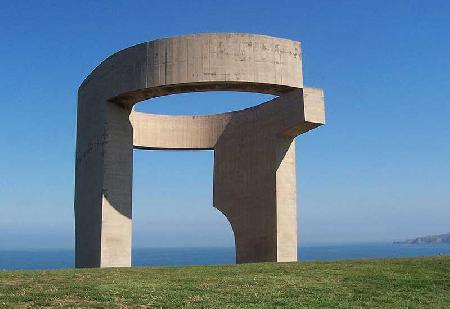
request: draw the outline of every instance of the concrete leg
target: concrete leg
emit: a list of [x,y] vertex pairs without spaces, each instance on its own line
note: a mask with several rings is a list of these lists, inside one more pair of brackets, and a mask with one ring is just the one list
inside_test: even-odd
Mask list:
[[[76,182],[75,197],[76,232],[76,267],[108,267],[131,266],[131,218],[132,164],[133,149],[132,140],[133,135],[131,125],[128,118],[130,111],[126,108],[114,103],[106,103],[101,111],[90,108],[83,109],[83,103],[88,104],[93,102],[81,102],[79,108],[77,146]],[[89,113],[96,112],[97,121],[89,121],[90,117]],[[86,130],[86,126],[92,126],[91,130]]]
[[237,135],[224,133],[215,148],[214,179],[214,206],[220,210],[229,220],[234,232],[236,249],[236,263],[257,262],[297,261],[297,235],[295,164],[295,144],[292,139],[285,139],[277,138],[274,133],[260,128],[250,132],[243,132],[244,127],[231,128]]

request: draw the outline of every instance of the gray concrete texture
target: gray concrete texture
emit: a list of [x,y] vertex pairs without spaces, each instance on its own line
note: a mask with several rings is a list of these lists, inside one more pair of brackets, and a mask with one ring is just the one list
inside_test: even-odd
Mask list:
[[[300,42],[260,35],[232,33],[214,33],[181,36],[142,43],[120,51],[103,61],[85,80],[79,88],[78,100],[75,196],[76,245],[76,267],[114,267],[131,266],[132,188],[133,149],[214,149],[214,173],[213,206],[223,213],[230,222],[235,236],[236,262],[297,261],[297,249],[296,174],[295,169],[295,137],[325,123],[323,90],[303,87]],[[276,95],[276,98],[260,105],[239,111],[206,116],[176,116],[147,114],[134,111],[134,104],[147,99],[175,93],[218,90],[258,92]]]

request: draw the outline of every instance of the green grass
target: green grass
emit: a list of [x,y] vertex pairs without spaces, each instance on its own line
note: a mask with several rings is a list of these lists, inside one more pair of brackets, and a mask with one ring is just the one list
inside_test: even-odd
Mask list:
[[177,267],[61,270],[47,271],[0,271],[0,307],[101,307],[112,308],[135,307],[178,308],[182,307],[217,308],[295,308],[308,307],[359,308],[363,307],[378,308],[450,308],[450,256],[441,257],[339,261],[327,262],[271,263],[217,266]]

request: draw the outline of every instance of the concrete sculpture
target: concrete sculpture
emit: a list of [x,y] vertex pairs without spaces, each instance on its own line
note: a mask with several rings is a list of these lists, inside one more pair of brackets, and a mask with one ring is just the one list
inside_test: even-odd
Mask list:
[[[323,90],[303,87],[300,42],[260,35],[229,33],[215,33],[180,36],[147,42],[122,50],[106,59],[87,77],[79,88],[78,98],[75,198],[76,244],[76,267],[115,267],[131,265],[132,183],[133,149],[214,149],[214,176],[213,203],[228,219],[234,232],[236,249],[236,262],[297,261],[297,225],[296,204],[295,137],[325,123]],[[134,111],[134,104],[147,99],[175,93],[218,90],[243,91],[273,94],[277,98],[260,105],[239,111],[207,116],[176,116],[145,114]]]

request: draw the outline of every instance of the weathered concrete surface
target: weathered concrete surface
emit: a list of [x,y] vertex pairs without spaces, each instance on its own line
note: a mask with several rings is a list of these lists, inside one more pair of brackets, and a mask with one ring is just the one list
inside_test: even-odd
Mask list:
[[[143,149],[213,149],[215,153],[214,164],[214,206],[228,217],[235,235],[237,262],[282,261],[295,261],[297,257],[297,233],[295,167],[295,148],[294,137],[324,123],[323,92],[319,89],[303,88],[300,43],[266,36],[246,34],[223,33],[182,36],[139,44],[114,54],[99,65],[80,86],[78,108],[75,199],[76,241],[76,267],[131,266],[131,203],[133,147]],[[240,111],[208,116],[175,116],[153,115],[134,112],[132,108],[135,103],[152,97],[174,93],[209,90],[228,90],[270,93],[280,96],[264,104]]]

